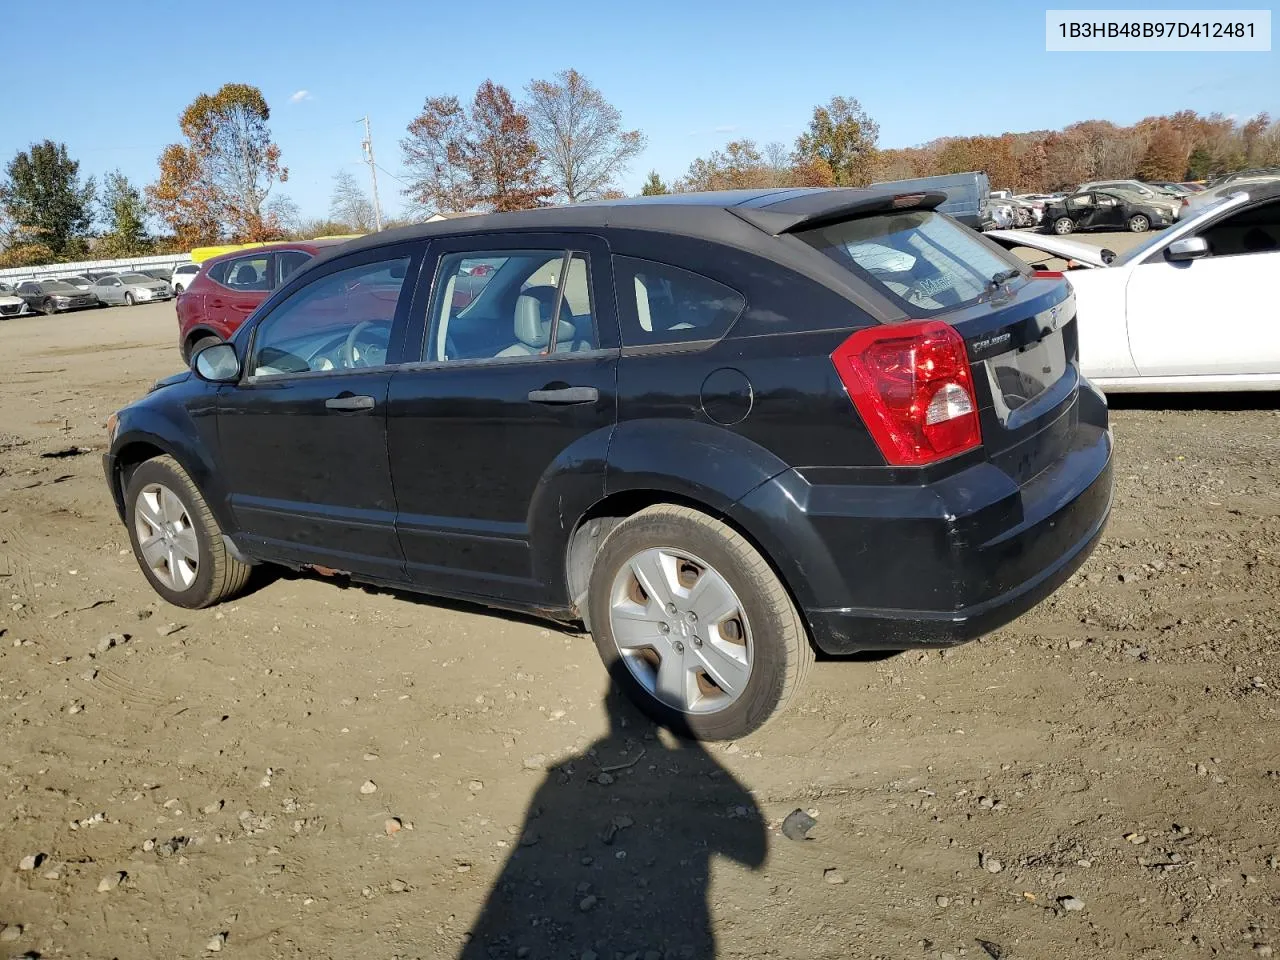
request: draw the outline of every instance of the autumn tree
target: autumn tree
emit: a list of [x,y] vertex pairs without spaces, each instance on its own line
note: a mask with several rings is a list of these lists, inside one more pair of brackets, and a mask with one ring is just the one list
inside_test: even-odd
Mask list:
[[454,96],[428,98],[422,113],[408,124],[408,136],[401,141],[404,163],[413,179],[405,193],[418,208],[462,212],[479,206],[494,211],[511,211],[543,205],[556,191],[543,178],[539,151],[531,136],[528,116],[519,111],[506,88],[487,79],[478,88],[469,113]]
[[81,182],[79,175],[80,163],[69,157],[65,144],[46,140],[17,153],[7,166],[4,179],[0,183],[0,207],[14,226],[15,239],[22,243],[43,245],[57,257],[75,256],[84,252],[90,226],[96,189],[93,177]]
[[339,170],[334,176],[334,185],[330,203],[330,222],[347,225],[349,231],[369,233],[376,229],[376,220],[373,204],[369,196],[358,184],[355,177],[348,170]]
[[404,193],[420,212],[462,212],[472,209],[477,204],[477,197],[465,159],[464,146],[471,134],[470,118],[456,96],[427,97],[422,112],[409,123],[406,137],[401,140],[402,161],[411,179]]
[[661,178],[656,170],[651,170],[641,190],[641,195],[646,196],[665,195],[671,192],[668,186]]
[[1136,166],[1135,171],[1139,178],[1152,181],[1172,181],[1181,180],[1186,174],[1189,153],[1176,129],[1166,122],[1157,125],[1150,135],[1144,154]]
[[212,95],[200,94],[178,118],[184,142],[167,146],[160,157],[160,179],[147,188],[147,195],[158,214],[183,243],[213,242],[223,235],[234,241],[273,240],[281,235],[281,224],[266,204],[273,185],[288,180],[288,170],[280,164],[280,148],[271,139],[269,128],[270,110],[258,87],[229,82]]
[[875,158],[879,132],[878,124],[869,117],[857,99],[836,96],[828,104],[815,107],[807,131],[797,138],[794,151],[797,165],[816,159],[823,160],[832,172],[836,186],[862,186],[871,183],[875,172]]
[[543,178],[538,148],[531,135],[528,116],[518,110],[506,88],[487,79],[480,85],[473,102],[471,114],[472,135],[464,144],[463,157],[478,202],[497,212],[520,210],[543,205],[556,191]]
[[770,185],[770,171],[762,155],[754,142],[748,139],[727,143],[723,150],[713,151],[707,158],[695,158],[685,176],[676,182],[674,189],[678,192],[683,192],[740,189],[754,189]]
[[96,253],[107,258],[137,256],[150,251],[151,243],[146,224],[147,210],[142,194],[121,171],[117,170],[110,173],[104,178],[101,214],[108,231],[100,238]]
[[555,197],[569,203],[601,198],[625,172],[630,162],[644,149],[646,138],[639,130],[623,130],[621,114],[589,81],[575,70],[569,69],[556,74],[553,80],[533,80],[526,89],[528,99],[523,109],[528,116],[530,134],[542,157],[548,181],[556,189]]

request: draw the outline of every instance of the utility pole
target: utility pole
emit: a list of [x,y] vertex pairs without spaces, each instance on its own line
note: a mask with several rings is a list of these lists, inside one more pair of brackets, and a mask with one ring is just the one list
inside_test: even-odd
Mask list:
[[366,161],[370,169],[372,189],[372,197],[376,231],[380,232],[382,228],[382,221],[378,193],[375,158],[372,143],[369,118],[367,114],[363,119],[365,134],[362,146]]

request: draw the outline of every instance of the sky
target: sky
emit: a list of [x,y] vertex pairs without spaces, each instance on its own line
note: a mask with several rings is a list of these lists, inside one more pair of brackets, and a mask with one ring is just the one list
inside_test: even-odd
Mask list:
[[[793,8],[773,0],[647,0],[643,3],[538,4],[492,0],[482,4],[415,0],[310,0],[288,4],[230,1],[184,7],[114,0],[109,20],[114,52],[80,56],[58,40],[66,56],[0,71],[0,163],[45,137],[64,142],[86,176],[120,169],[139,186],[156,180],[158,154],[179,137],[177,116],[196,96],[232,81],[257,85],[271,106],[271,129],[291,175],[279,188],[309,217],[326,215],[335,172],[346,168],[367,184],[368,168],[361,163],[362,116],[370,117],[384,212],[394,217],[403,207],[399,140],[428,95],[456,94],[466,103],[487,77],[518,94],[528,83],[573,66],[597,86],[649,143],[620,184],[634,194],[651,168],[669,181],[683,174],[691,161],[735,139],[793,142],[817,105],[836,95],[855,97],[879,124],[881,147],[912,146],[940,136],[1056,128],[1092,117],[1124,124],[1184,108],[1246,117],[1264,111],[1280,117],[1280,67],[1276,53],[1047,53],[1045,47],[1045,5],[1016,0],[862,2],[810,0]],[[103,24],[100,2],[57,0],[52,4],[6,4],[3,33],[11,38],[45,36],[53,24]]]

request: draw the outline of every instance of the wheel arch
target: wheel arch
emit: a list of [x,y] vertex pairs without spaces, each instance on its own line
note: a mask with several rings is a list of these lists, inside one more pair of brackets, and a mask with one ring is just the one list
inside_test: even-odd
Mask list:
[[186,444],[173,441],[162,433],[143,429],[135,429],[122,434],[116,440],[107,461],[110,469],[109,485],[121,519],[125,517],[125,491],[134,472],[143,463],[161,456],[169,456],[182,468],[204,498],[219,525],[224,532],[230,534],[235,530],[225,498],[221,494],[221,488],[207,460]]
[[181,350],[184,362],[189,362],[192,346],[201,339],[211,336],[222,340],[226,338],[210,327],[201,325],[194,327],[183,336]]

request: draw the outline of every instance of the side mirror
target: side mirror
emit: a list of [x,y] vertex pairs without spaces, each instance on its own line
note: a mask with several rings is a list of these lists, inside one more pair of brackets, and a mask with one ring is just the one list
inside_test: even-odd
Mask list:
[[1175,241],[1168,246],[1165,251],[1165,259],[1171,262],[1184,262],[1208,256],[1210,251],[1206,240],[1202,237],[1187,237]]
[[217,383],[233,382],[238,379],[240,374],[240,364],[233,344],[221,342],[209,345],[197,351],[191,361],[191,367],[198,377],[210,382]]

